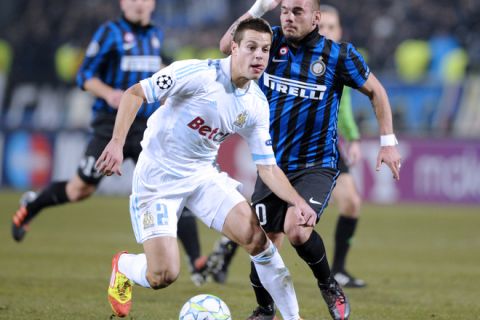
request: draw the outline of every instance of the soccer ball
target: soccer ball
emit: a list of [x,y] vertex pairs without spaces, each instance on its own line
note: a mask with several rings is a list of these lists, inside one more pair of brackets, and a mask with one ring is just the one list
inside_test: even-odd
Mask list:
[[219,298],[213,295],[205,294],[200,294],[189,299],[183,306],[180,312],[179,316],[179,320],[231,320],[231,314],[229,309],[227,305]]

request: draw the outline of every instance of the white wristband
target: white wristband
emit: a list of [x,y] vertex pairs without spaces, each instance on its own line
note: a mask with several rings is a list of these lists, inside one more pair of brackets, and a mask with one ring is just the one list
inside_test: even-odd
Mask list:
[[248,11],[248,12],[251,16],[255,18],[259,18],[263,16],[268,10],[268,6],[269,7],[272,0],[257,0],[253,5]]
[[380,143],[381,147],[390,146],[394,146],[398,144],[398,142],[394,134],[390,134],[386,135],[381,135],[380,138]]

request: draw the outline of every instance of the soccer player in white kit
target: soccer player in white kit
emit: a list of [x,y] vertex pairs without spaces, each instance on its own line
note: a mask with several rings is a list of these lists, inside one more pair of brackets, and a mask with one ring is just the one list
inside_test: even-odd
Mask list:
[[96,163],[97,169],[104,174],[121,174],[120,169],[123,159],[122,150],[126,135],[138,109],[145,99],[149,103],[167,98],[164,106],[160,107],[149,119],[142,143],[142,150],[134,173],[130,203],[131,220],[137,242],[143,243],[144,254],[117,253],[112,260],[112,275],[108,291],[110,304],[115,315],[126,316],[131,309],[131,295],[133,283],[149,288],[158,289],[166,287],[175,281],[178,276],[180,266],[179,251],[176,239],[177,221],[185,205],[208,226],[222,233],[239,244],[249,253],[263,284],[272,296],[285,320],[299,320],[299,310],[292,282],[289,273],[278,252],[261,228],[254,212],[239,191],[240,183],[217,171],[214,162],[220,143],[230,134],[239,133],[247,142],[260,176],[273,192],[296,208],[298,224],[313,226],[317,215],[291,185],[276,164],[269,133],[269,108],[266,98],[254,81],[260,77],[267,64],[272,35],[270,27],[264,19],[250,19],[240,23],[233,36],[231,57],[218,60],[189,60],[176,62],[128,89],[122,97],[112,138]]

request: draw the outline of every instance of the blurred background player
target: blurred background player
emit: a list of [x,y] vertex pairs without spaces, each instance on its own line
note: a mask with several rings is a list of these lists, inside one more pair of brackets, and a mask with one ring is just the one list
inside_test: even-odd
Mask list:
[[[29,224],[44,208],[84,200],[94,193],[103,176],[94,169],[95,162],[110,139],[118,106],[124,90],[141,80],[151,75],[170,62],[170,59],[163,54],[163,32],[152,24],[151,16],[155,8],[155,0],[120,0],[119,3],[123,14],[118,20],[105,23],[96,31],[86,51],[86,55],[77,76],[77,85],[96,97],[93,107],[92,135],[76,174],[68,181],[59,181],[53,182],[37,194],[32,191],[25,193],[20,200],[20,207],[13,217],[12,236],[17,241],[22,241],[26,234]],[[188,255],[192,273],[192,279],[195,284],[201,284],[203,277],[199,272],[203,268],[205,259],[200,256],[200,245],[198,239],[196,221],[187,212],[179,222],[180,226],[179,236]],[[141,148],[140,144],[146,125],[147,118],[159,107],[159,103],[143,104],[129,132],[124,150],[125,157],[137,161]]]
[[[339,103],[345,85],[358,89],[370,98],[379,126],[381,142],[377,158],[376,170],[383,162],[389,167],[395,180],[399,180],[400,156],[396,148],[397,143],[393,130],[391,107],[384,88],[372,73],[362,57],[351,43],[338,44],[317,34],[320,20],[320,0],[257,0],[247,13],[242,16],[227,30],[220,43],[221,50],[227,54],[233,30],[238,22],[250,17],[259,17],[281,4],[280,27],[273,27],[274,34],[269,64],[258,83],[269,101],[272,144],[279,165],[285,172],[294,187],[317,212],[317,223],[327,205],[338,174],[337,123]],[[347,298],[331,272],[322,238],[312,227],[304,227],[297,224],[291,207],[273,194],[258,178],[252,200],[260,222],[270,238],[279,248],[285,235],[300,257],[305,261],[312,271],[332,318],[338,320],[349,319],[350,306]],[[275,307],[252,265],[250,279],[259,305],[248,319],[274,319]]]
[[[353,117],[351,102],[351,93],[349,87],[344,87],[340,104],[338,119],[338,126],[340,135],[346,140],[346,144],[345,153],[340,152],[338,162],[338,168],[340,172],[332,196],[339,210],[340,214],[336,225],[334,247],[334,256],[331,269],[337,282],[344,287],[363,287],[366,285],[363,280],[355,278],[346,271],[345,266],[346,257],[352,241],[353,236],[355,232],[360,212],[361,198],[355,184],[353,177],[349,171],[349,165],[354,165],[361,159],[361,153],[359,140],[360,136],[358,128]],[[335,7],[328,5],[320,5],[321,17],[320,22],[318,25],[320,34],[336,42],[340,42],[342,37],[342,30],[338,11]]]

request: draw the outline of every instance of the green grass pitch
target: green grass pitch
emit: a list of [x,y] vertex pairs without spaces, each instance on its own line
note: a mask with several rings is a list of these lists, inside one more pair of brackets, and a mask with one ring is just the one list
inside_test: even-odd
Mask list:
[[[348,264],[351,272],[367,281],[368,288],[346,290],[351,302],[353,320],[397,319],[442,320],[480,319],[480,207],[470,207],[411,205],[365,205]],[[17,208],[19,193],[0,190],[0,319],[18,320],[25,319],[108,319],[111,314],[106,295],[112,254],[120,250],[140,253],[141,247],[135,243],[130,224],[127,197],[94,197],[82,203],[47,209],[31,226],[31,231],[22,244],[15,243],[10,236],[11,216]],[[220,296],[229,306],[235,319],[245,319],[255,305],[248,278],[249,268],[249,257],[243,251],[235,256],[226,286],[209,283],[198,289],[191,283],[184,259],[179,280],[167,289],[156,291],[135,287],[131,317],[136,320],[149,319],[177,319],[180,308],[189,297],[201,293],[210,293]],[[281,252],[293,276],[302,314],[305,319],[330,319],[310,271],[286,243]],[[337,215],[333,205],[326,212],[317,228],[323,236],[331,258],[332,235]],[[218,234],[200,225],[203,253],[209,253]]]

